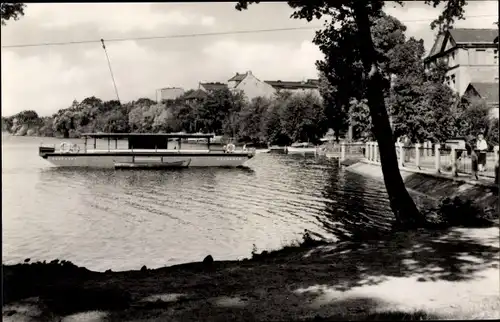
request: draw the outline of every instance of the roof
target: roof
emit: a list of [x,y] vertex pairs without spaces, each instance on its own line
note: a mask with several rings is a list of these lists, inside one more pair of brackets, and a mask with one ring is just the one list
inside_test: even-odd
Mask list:
[[201,99],[207,97],[207,95],[203,90],[199,89],[197,89],[184,97],[184,99]]
[[319,85],[320,82],[319,79],[308,79],[307,82],[308,83],[316,85]]
[[499,84],[497,83],[471,83],[470,82],[469,87],[471,87],[478,93],[480,97],[486,101],[486,103],[491,104],[498,104],[499,100]]
[[283,81],[280,80],[276,81],[265,81],[265,82],[273,87],[281,89],[299,89],[304,88],[302,89],[308,88],[312,89],[314,88],[318,88],[318,85],[312,82],[289,81]]
[[201,87],[202,86],[208,91],[218,90],[227,88],[227,85],[222,83],[200,83]]
[[456,44],[473,43],[493,43],[495,39],[499,35],[498,29],[474,29],[459,28],[455,29],[450,29],[449,32]]
[[178,133],[180,134],[172,133],[84,133],[80,136],[84,137],[99,138],[118,138],[141,137],[155,137],[176,138],[212,138],[215,136],[212,134],[198,134]]
[[229,79],[228,82],[230,81],[234,81],[239,82],[243,80],[247,75],[248,74],[242,74],[236,73],[236,75]]
[[176,87],[167,87],[163,88],[160,88],[160,90],[183,90],[182,88]]
[[452,48],[459,45],[473,45],[471,44],[480,45],[493,45],[495,41],[498,41],[498,29],[482,29],[460,28],[451,29],[444,33],[439,34],[434,43],[428,55],[425,59],[426,60],[439,54],[444,51],[444,47],[449,40],[452,44]]

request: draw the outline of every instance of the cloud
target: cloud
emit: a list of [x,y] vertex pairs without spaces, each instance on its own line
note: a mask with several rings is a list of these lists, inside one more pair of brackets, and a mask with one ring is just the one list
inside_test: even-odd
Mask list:
[[[314,30],[294,31],[121,42],[108,42],[107,47],[121,100],[128,101],[143,97],[155,98],[155,89],[164,87],[179,86],[187,89],[196,87],[200,81],[225,81],[237,72],[251,71],[260,80],[297,80],[316,77],[315,61],[322,58],[318,48],[311,43],[314,36]],[[320,21],[308,22],[289,18],[293,10],[285,3],[265,3],[250,6],[248,11],[239,12],[234,9],[234,3],[154,3],[98,4],[60,3],[56,4],[28,4],[25,16],[1,29],[2,45],[25,43],[51,42],[183,34],[192,34],[233,30],[269,29],[322,25]],[[77,45],[12,49],[2,49],[2,115],[10,115],[26,109],[35,109],[42,115],[50,115],[59,109],[68,107],[75,98],[80,101],[86,97],[94,95],[105,100],[116,99],[105,55],[99,43]],[[404,7],[388,5],[386,11],[404,22],[408,28],[407,35],[424,39],[426,48],[430,48],[435,37],[429,26],[431,20],[437,17],[441,8],[433,8],[420,2],[406,2]],[[457,23],[457,27],[493,28],[492,22],[497,20],[498,5],[496,1],[469,1],[465,15],[472,16],[491,14],[496,16],[473,18]]]
[[82,24],[97,24],[101,30],[126,32],[134,30],[138,28],[145,30],[154,30],[161,25],[178,25],[182,26],[191,25],[212,25],[216,22],[214,17],[175,10],[164,12],[159,12],[151,9],[150,5],[135,3],[125,3],[118,5],[111,3],[62,3],[53,5],[41,4],[33,4],[28,7],[27,14],[44,20],[40,23],[40,27],[49,29],[67,27]]
[[[394,16],[404,23],[407,27],[406,35],[408,37],[412,36],[418,39],[423,39],[427,53],[432,47],[437,31],[432,31],[430,28],[431,21],[438,17],[444,8],[444,4],[439,5],[438,7],[434,8],[421,2],[415,2],[405,1],[403,7],[397,4],[389,3],[385,8],[385,12],[390,15]],[[469,17],[465,20],[457,21],[454,25],[455,28],[495,28],[494,22],[498,20],[498,1],[469,1],[465,9],[465,15]],[[484,15],[492,15],[487,17]]]

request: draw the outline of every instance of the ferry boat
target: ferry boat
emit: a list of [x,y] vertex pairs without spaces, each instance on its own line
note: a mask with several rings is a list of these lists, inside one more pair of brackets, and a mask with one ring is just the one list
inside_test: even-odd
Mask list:
[[[82,135],[84,139],[84,149],[80,149],[79,145],[62,142],[57,152],[55,146],[39,146],[39,156],[56,166],[62,167],[111,168],[151,168],[155,169],[177,167],[236,167],[241,166],[247,161],[255,156],[255,150],[248,150],[244,147],[237,151],[235,145],[231,143],[226,145],[222,150],[211,149],[210,144],[214,134],[134,133],[130,134],[122,133],[86,133]],[[189,138],[206,139],[207,143],[207,148],[203,150],[199,149],[182,149],[182,142]],[[108,150],[96,150],[97,139],[108,139]],[[118,140],[128,140],[128,149],[118,149]],[[88,149],[87,143],[89,138],[93,139],[93,149]],[[177,139],[175,147],[169,148],[170,139]],[[111,140],[115,141],[115,149],[110,149]]]

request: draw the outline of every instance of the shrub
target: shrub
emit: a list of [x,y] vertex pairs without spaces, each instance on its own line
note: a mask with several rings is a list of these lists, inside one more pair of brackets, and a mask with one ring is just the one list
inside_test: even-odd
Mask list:
[[453,227],[489,227],[493,225],[492,218],[493,220],[494,209],[484,209],[479,206],[470,200],[465,200],[457,196],[452,198],[448,197],[444,198],[436,209],[432,209],[426,213],[427,223],[432,227],[446,228]]

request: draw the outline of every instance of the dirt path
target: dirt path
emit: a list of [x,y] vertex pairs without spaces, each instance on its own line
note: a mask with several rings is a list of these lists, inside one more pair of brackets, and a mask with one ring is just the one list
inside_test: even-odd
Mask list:
[[217,262],[210,264],[194,263],[154,270],[97,273],[75,268],[54,269],[62,265],[34,265],[4,266],[5,290],[16,288],[17,293],[6,294],[10,303],[4,306],[4,321],[24,321],[35,320],[64,321],[302,321],[315,318],[350,319],[365,319],[500,318],[499,245],[499,228],[483,229],[454,229],[449,231],[400,233],[384,240],[356,243],[348,242],[311,248],[287,249],[247,261]]

